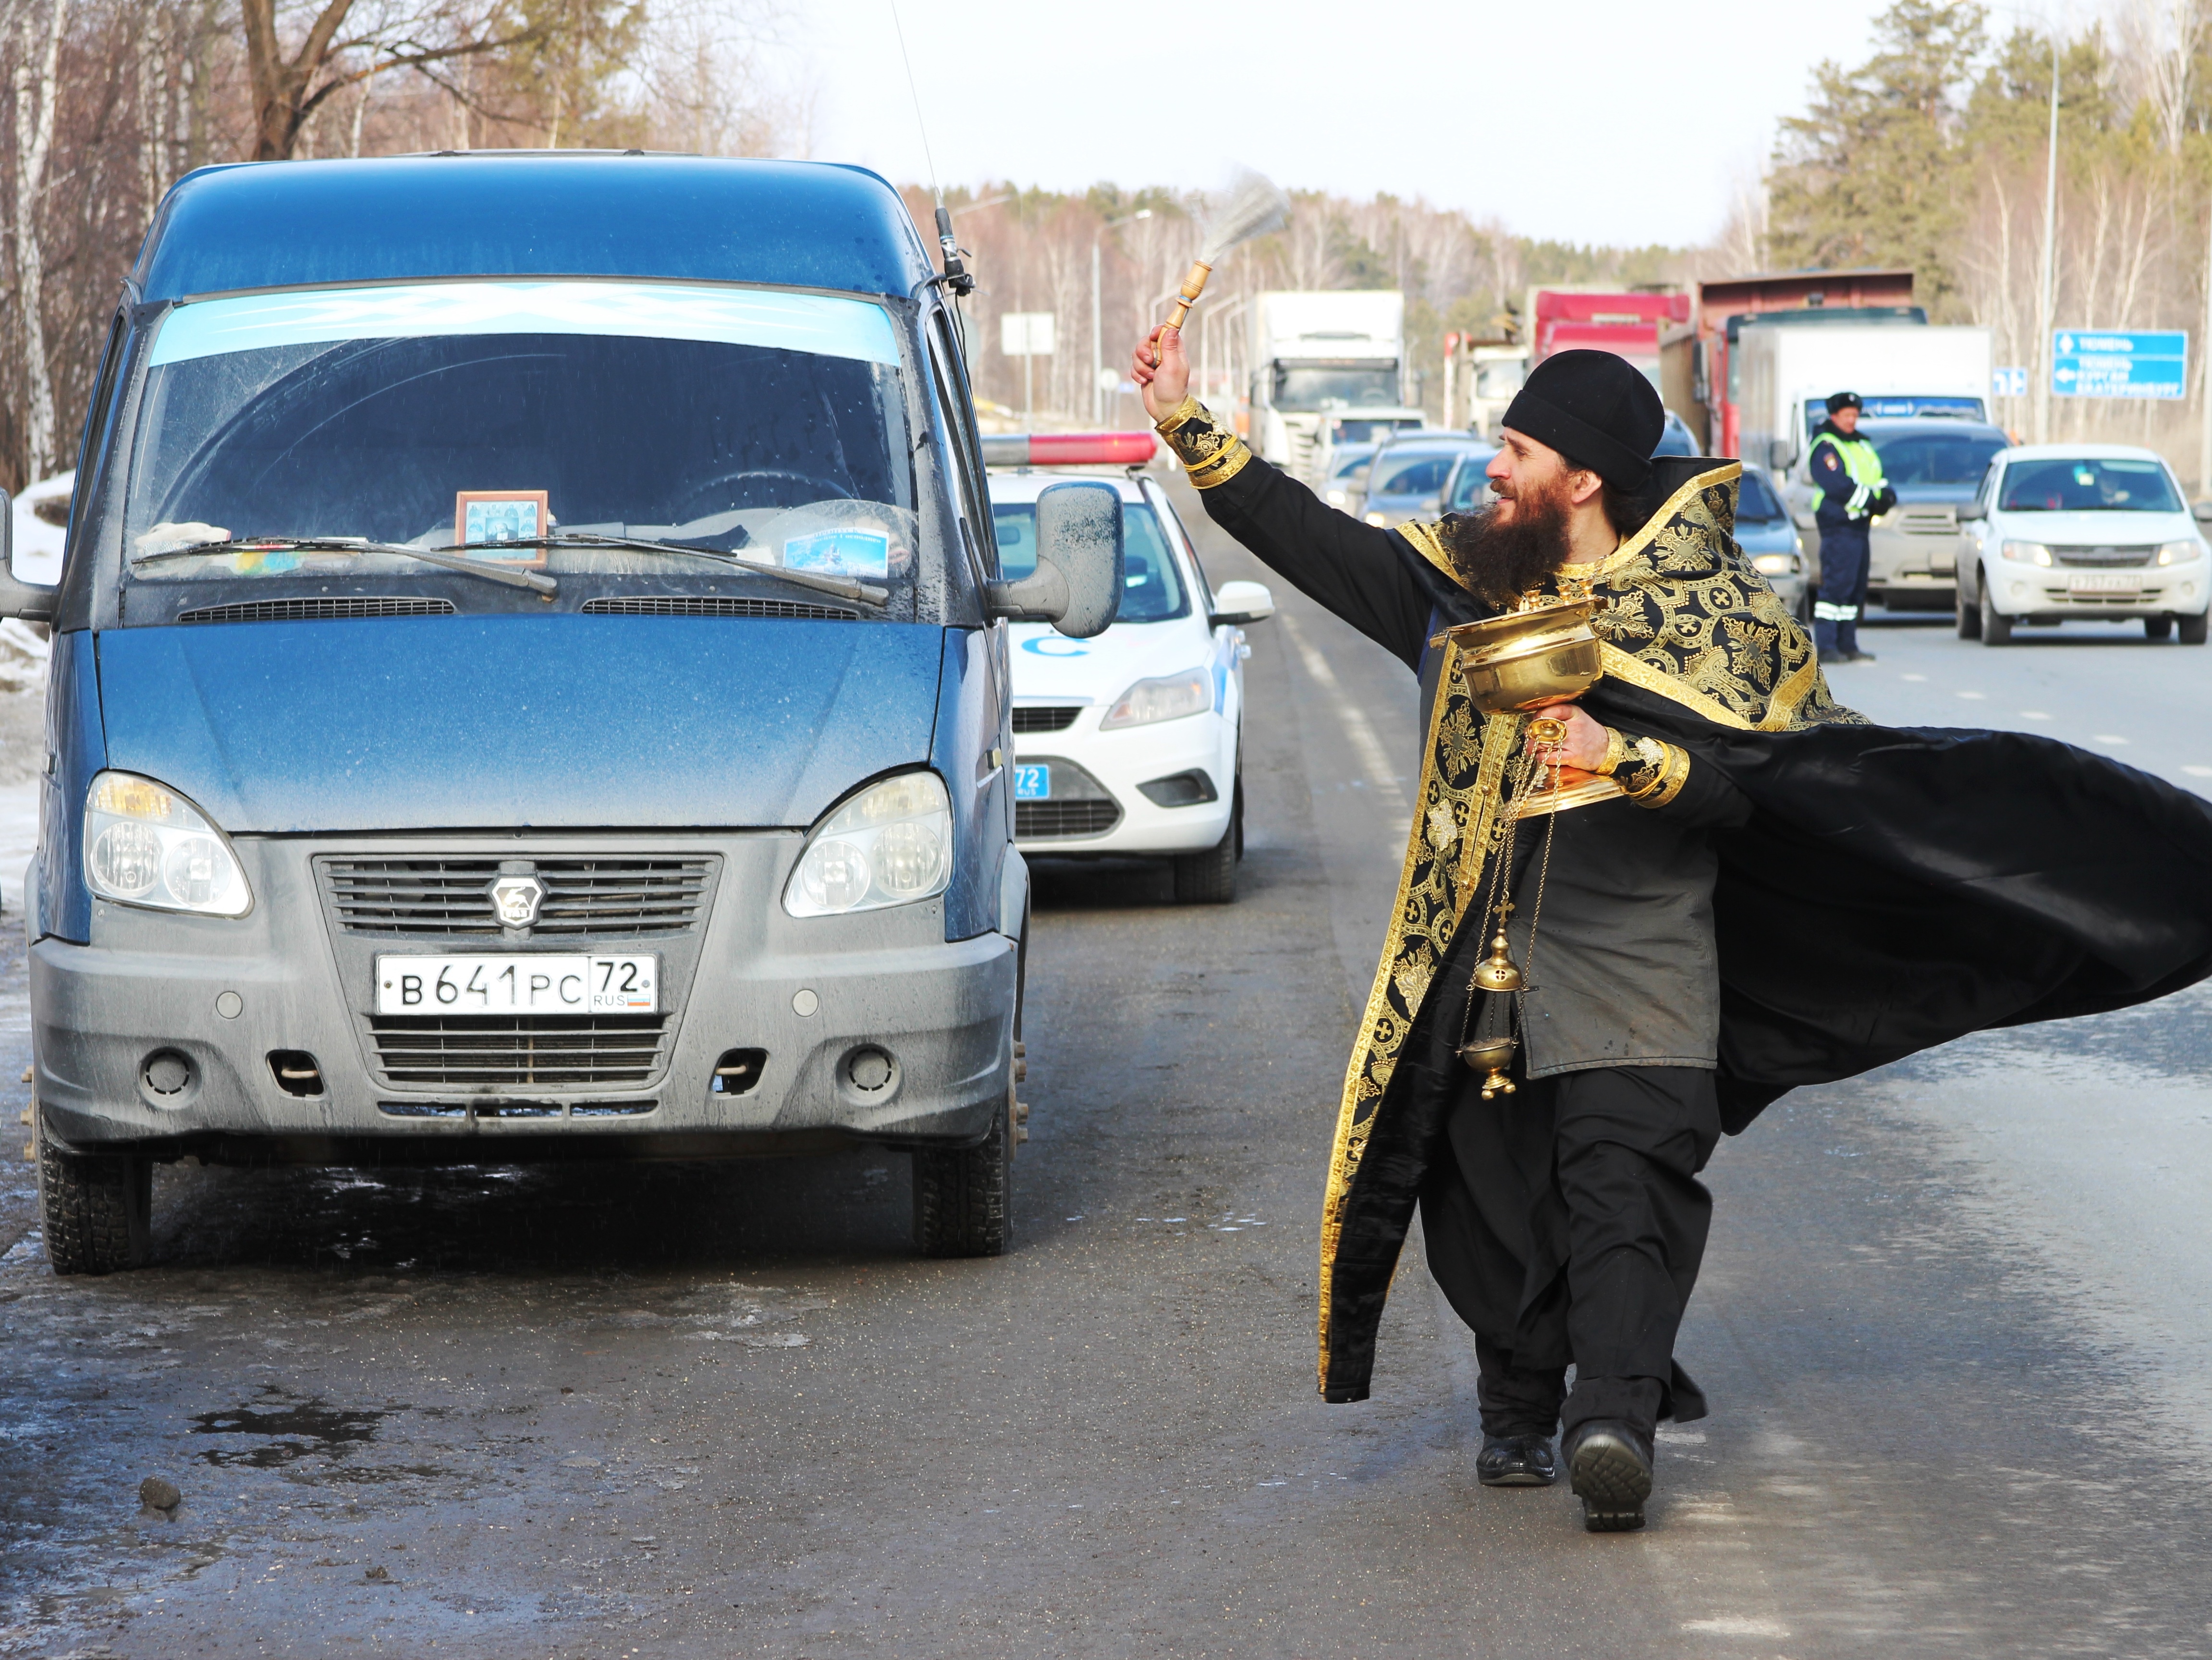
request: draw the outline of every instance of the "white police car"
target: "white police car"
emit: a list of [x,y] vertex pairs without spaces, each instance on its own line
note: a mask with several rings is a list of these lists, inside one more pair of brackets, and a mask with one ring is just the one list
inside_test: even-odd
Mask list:
[[1152,434],[986,436],[984,442],[1002,574],[1015,580],[1035,569],[1036,496],[1048,486],[1077,475],[1115,481],[1124,505],[1125,586],[1117,623],[1094,639],[1073,640],[1041,624],[1012,624],[1016,838],[1027,854],[1165,856],[1172,860],[1176,897],[1185,903],[1231,901],[1242,847],[1241,733],[1245,624],[1273,615],[1272,598],[1264,585],[1240,581],[1211,590],[1189,539],[1160,484],[1139,470],[1155,451]]

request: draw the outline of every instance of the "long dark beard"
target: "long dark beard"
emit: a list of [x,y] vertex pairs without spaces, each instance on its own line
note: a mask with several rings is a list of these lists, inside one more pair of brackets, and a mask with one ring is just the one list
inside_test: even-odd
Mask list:
[[1564,489],[1536,494],[1525,491],[1516,496],[1512,518],[1500,520],[1496,504],[1474,514],[1449,520],[1447,544],[1462,581],[1475,598],[1494,609],[1504,610],[1553,575],[1565,561],[1569,550],[1569,503]]

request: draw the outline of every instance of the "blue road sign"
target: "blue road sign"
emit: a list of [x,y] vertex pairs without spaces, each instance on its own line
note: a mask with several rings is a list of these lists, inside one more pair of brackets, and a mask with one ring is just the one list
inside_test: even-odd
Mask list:
[[2180,331],[2127,332],[2075,330],[2057,331],[2053,337],[2051,392],[2056,396],[2125,398],[2182,399],[2187,393],[2187,335]]
[[2024,367],[1997,367],[1993,371],[1993,395],[1998,397],[2024,397],[2027,393],[2030,378],[2029,370]]

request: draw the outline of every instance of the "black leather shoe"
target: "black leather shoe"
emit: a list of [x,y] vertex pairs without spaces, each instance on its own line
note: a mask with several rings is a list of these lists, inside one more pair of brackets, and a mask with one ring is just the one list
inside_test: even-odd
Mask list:
[[1835,648],[1821,648],[1818,654],[1819,663],[1825,666],[1846,664],[1852,660],[1848,655]]
[[1853,662],[1875,662],[1878,660],[1875,654],[1863,650],[1855,649],[1848,654],[1848,660]]
[[1558,1456],[1549,1438],[1534,1435],[1497,1437],[1486,1434],[1476,1465],[1480,1484],[1492,1487],[1531,1487],[1553,1485],[1559,1475]]
[[1572,1492],[1583,1501],[1586,1529],[1595,1532],[1635,1530],[1645,1525],[1644,1505],[1653,1487],[1653,1458],[1650,1443],[1626,1423],[1617,1420],[1592,1420],[1577,1426],[1565,1445]]

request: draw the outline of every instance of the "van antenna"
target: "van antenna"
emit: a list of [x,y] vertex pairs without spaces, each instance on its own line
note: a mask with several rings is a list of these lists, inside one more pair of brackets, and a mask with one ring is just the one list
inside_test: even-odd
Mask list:
[[888,0],[916,115],[932,184],[936,228],[943,260],[945,285],[955,296],[966,297],[975,288],[975,278],[967,271],[953,231],[951,220],[935,167],[919,90],[905,40],[896,0]]

